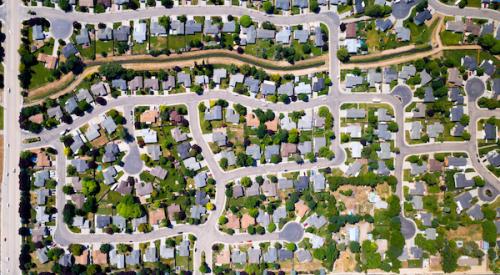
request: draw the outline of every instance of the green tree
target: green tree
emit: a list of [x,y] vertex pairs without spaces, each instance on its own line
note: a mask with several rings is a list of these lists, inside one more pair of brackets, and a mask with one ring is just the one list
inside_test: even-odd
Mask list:
[[111,63],[105,63],[99,67],[99,73],[103,76],[107,78],[109,80],[115,79],[121,77],[121,76],[125,71],[121,65],[117,63],[109,62]]
[[244,28],[248,28],[253,23],[251,17],[247,15],[244,15],[240,17],[240,22],[241,26],[246,27]]
[[496,241],[496,227],[492,220],[486,220],[482,222],[482,232],[483,240],[484,240],[491,244],[490,245],[495,243]]
[[69,249],[71,253],[75,256],[81,256],[85,248],[83,245],[79,244],[70,244]]
[[456,243],[452,241],[445,240],[443,249],[440,254],[441,254],[442,260],[441,264],[444,272],[449,273],[453,272],[457,269],[458,265],[457,262],[459,255],[457,250]]
[[337,58],[342,62],[348,62],[350,58],[350,55],[346,47],[340,47],[337,52]]
[[71,5],[70,5],[68,0],[59,0],[58,3],[58,4],[61,9],[62,10],[67,12],[71,10]]
[[122,197],[116,208],[119,215],[123,217],[128,219],[133,218],[137,218],[142,216],[143,212],[142,206],[133,199],[135,198],[131,195],[129,194]]
[[100,188],[98,183],[91,179],[86,179],[82,180],[82,192],[85,196],[89,196],[94,195],[98,193]]
[[273,14],[274,12],[274,7],[270,1],[265,1],[262,6],[264,10],[267,14]]

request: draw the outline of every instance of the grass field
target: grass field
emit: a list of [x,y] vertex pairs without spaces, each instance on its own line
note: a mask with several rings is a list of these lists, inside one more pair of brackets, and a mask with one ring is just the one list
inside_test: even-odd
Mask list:
[[446,45],[459,45],[463,40],[463,34],[459,33],[455,33],[448,31],[444,31],[440,33],[440,36],[443,44]]

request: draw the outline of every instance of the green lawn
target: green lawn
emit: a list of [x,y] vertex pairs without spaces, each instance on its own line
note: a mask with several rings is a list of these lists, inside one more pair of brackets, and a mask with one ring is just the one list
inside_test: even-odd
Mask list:
[[443,44],[446,45],[456,45],[461,44],[459,43],[463,41],[463,34],[459,33],[455,33],[448,31],[444,31],[440,33],[440,36]]
[[412,43],[421,44],[428,43],[430,42],[432,33],[436,26],[437,26],[438,20],[436,20],[430,25],[432,26],[428,27],[424,24],[418,26],[412,22],[413,23],[408,23],[404,25],[409,28],[411,32],[411,36],[410,41]]
[[467,6],[471,7],[480,8],[481,6],[481,0],[468,0],[467,2]]
[[51,70],[45,68],[45,64],[40,62],[34,66],[31,67],[32,72],[32,76],[31,81],[28,89],[32,89],[37,88],[51,81],[52,77]]
[[180,49],[185,48],[187,44],[186,39],[184,35],[176,35],[174,36],[168,36],[167,41],[168,48],[175,51],[176,50]]
[[152,36],[150,38],[150,49],[153,50],[162,50],[167,48],[167,37],[161,36],[158,37]]
[[245,46],[245,53],[261,58],[266,59],[272,59],[274,56],[274,43],[270,40],[257,39],[255,44],[253,44]]
[[135,54],[146,54],[147,52],[147,43],[146,41],[142,43],[134,43],[133,47],[132,48],[132,53]]
[[95,42],[96,44],[96,54],[101,54],[104,52],[106,52],[108,56],[113,54],[113,41],[99,41],[99,40]]
[[492,55],[489,52],[481,50],[448,50],[443,52],[445,58],[449,58],[453,60],[454,66],[459,67],[461,62],[461,58],[467,55],[477,57],[479,51],[479,57],[478,64],[479,64],[484,60],[492,60],[498,68],[499,65],[500,67],[500,60],[497,59]]

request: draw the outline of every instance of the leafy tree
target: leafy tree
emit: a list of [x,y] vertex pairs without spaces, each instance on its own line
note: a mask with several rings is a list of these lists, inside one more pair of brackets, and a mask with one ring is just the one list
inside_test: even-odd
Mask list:
[[82,192],[85,196],[89,196],[94,195],[98,193],[100,188],[98,183],[91,179],[86,179],[82,180]]
[[166,8],[172,8],[174,4],[173,0],[161,0],[161,4]]
[[59,0],[58,3],[58,4],[61,9],[62,10],[67,12],[71,10],[71,5],[70,5],[68,0]]
[[346,47],[340,47],[337,52],[337,58],[342,62],[348,62],[350,58],[350,55]]
[[112,247],[110,244],[104,243],[106,244],[101,244],[100,249],[99,248],[100,252],[108,254],[106,253],[109,253],[111,251]]
[[483,240],[487,241],[488,243],[493,244],[496,242],[496,227],[492,220],[486,220],[482,222],[482,230]]
[[459,255],[457,250],[456,243],[452,241],[445,240],[443,249],[440,254],[442,258],[441,262],[442,268],[444,272],[449,273],[453,272],[457,269],[458,265],[457,262]]
[[73,218],[75,217],[76,209],[73,203],[68,203],[64,206],[63,211],[63,219],[66,224],[71,225],[73,224]]
[[274,12],[274,7],[270,1],[265,1],[262,6],[264,10],[267,14],[273,14]]
[[349,249],[350,249],[352,253],[356,253],[360,252],[361,248],[360,244],[358,243],[360,242],[352,241],[349,244]]
[[141,216],[142,216],[143,212],[142,206],[135,201],[133,196],[129,194],[122,197],[116,208],[119,215],[123,217],[128,219],[133,218],[137,218]]
[[83,245],[79,244],[70,244],[69,249],[71,253],[75,256],[79,256],[82,255],[82,254],[85,249],[85,247]]
[[99,67],[99,73],[103,76],[110,80],[114,79],[119,78],[125,73],[125,70],[120,64],[111,62],[109,63],[105,63]]
[[251,17],[247,15],[244,15],[240,17],[240,22],[241,26],[246,27],[244,28],[248,28],[253,23]]

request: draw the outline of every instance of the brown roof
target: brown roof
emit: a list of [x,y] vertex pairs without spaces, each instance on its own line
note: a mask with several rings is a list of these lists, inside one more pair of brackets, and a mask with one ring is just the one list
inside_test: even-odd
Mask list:
[[79,209],[81,209],[84,203],[85,199],[84,195],[82,194],[72,194],[71,197],[72,201],[74,202],[76,207]]
[[346,38],[356,38],[356,23],[348,23],[346,26]]
[[293,143],[283,143],[281,146],[281,156],[284,157],[288,157],[288,156],[297,152],[297,145]]
[[303,200],[299,200],[296,204],[295,202],[295,214],[300,217],[302,217],[309,211],[309,207],[307,206]]
[[183,116],[178,113],[178,112],[174,110],[175,111],[170,112],[169,117],[170,121],[176,123],[174,124],[178,124],[182,122],[183,120]]
[[430,172],[442,171],[443,167],[443,163],[434,159],[430,159],[429,162],[429,166]]
[[456,68],[449,68],[448,71],[448,82],[454,85],[458,86],[462,86],[463,84],[463,80],[458,69]]
[[50,69],[55,69],[56,67],[58,58],[54,56],[48,55],[43,53],[39,53],[37,60],[40,62],[45,63],[45,68]]
[[241,228],[246,229],[251,225],[254,225],[255,223],[255,219],[251,216],[248,214],[246,213],[242,216],[241,221]]
[[258,127],[260,125],[260,121],[254,113],[249,112],[246,116],[246,123],[248,127]]
[[168,205],[167,210],[169,220],[175,220],[175,213],[179,213],[181,211],[180,206],[176,204],[173,204],[169,206]]
[[75,263],[83,265],[87,265],[89,260],[89,253],[88,249],[85,249],[80,256],[75,256],[74,254]]
[[50,167],[51,165],[51,163],[49,155],[47,153],[40,151],[38,151],[37,156],[37,161],[36,166],[39,167]]
[[479,36],[481,30],[481,26],[477,24],[474,24],[471,19],[469,19],[467,20],[465,28],[466,32],[470,33],[476,36]]
[[97,4],[101,4],[106,7],[111,7],[111,0],[97,0],[96,2]]
[[40,113],[40,114],[33,115],[29,117],[29,120],[34,123],[41,124],[44,120],[43,114]]
[[240,221],[238,216],[231,213],[228,213],[226,216],[228,220],[227,224],[226,222],[226,227],[233,229],[239,229],[240,227]]
[[79,6],[82,7],[94,7],[94,3],[93,0],[79,0]]
[[98,248],[97,250],[93,250],[92,255],[92,262],[95,264],[99,265],[103,264],[107,264],[108,263],[107,259],[107,255],[106,253],[102,253]]
[[140,122],[147,123],[155,123],[157,118],[159,117],[159,111],[157,110],[147,110],[140,115]]
[[230,264],[230,251],[226,247],[217,255],[216,260],[216,264],[219,265]]
[[274,120],[269,121],[265,122],[266,129],[271,131],[276,132],[278,129],[278,118],[276,117],[275,116]]
[[162,208],[157,208],[159,209],[149,211],[148,215],[149,217],[149,223],[152,225],[156,225],[166,218],[164,209]]

